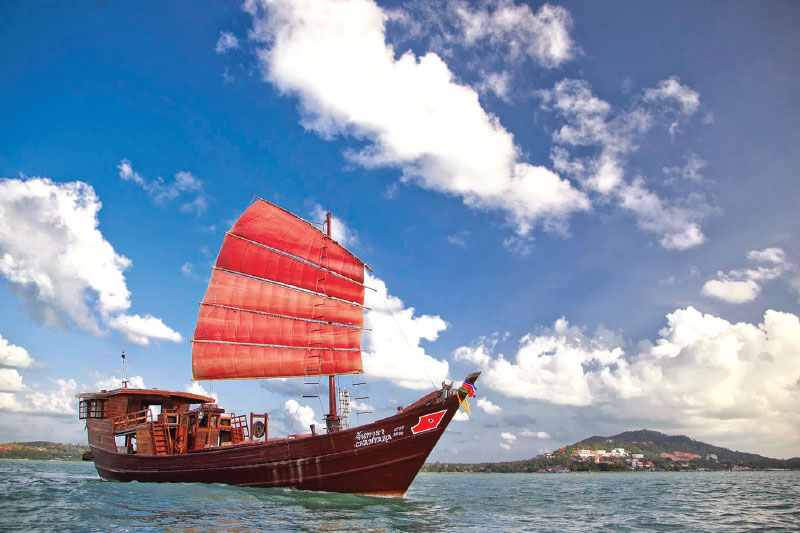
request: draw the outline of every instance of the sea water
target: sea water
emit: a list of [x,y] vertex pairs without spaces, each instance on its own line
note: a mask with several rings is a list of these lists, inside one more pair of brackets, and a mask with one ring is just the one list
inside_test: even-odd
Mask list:
[[222,485],[117,483],[101,481],[91,463],[0,460],[0,531],[238,531],[253,530],[302,531],[685,531],[800,530],[800,472],[730,472],[555,474],[419,474],[404,499],[395,499],[277,489],[240,488]]

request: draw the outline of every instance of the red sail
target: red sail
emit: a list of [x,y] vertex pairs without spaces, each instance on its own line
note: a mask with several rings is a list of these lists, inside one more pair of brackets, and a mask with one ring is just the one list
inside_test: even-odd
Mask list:
[[[236,379],[254,376],[261,378],[282,377],[295,377],[320,374],[325,375],[356,373],[362,373],[361,355],[359,351],[332,350],[313,350],[269,347],[253,345],[232,345],[195,342],[193,346],[193,375],[196,380]],[[307,368],[307,362],[315,368]]]
[[199,313],[192,349],[194,379],[228,379],[282,377],[341,374],[362,372],[360,347],[364,294],[364,263],[312,225],[273,204],[260,200],[249,207],[226,236]]
[[284,255],[269,248],[228,235],[225,239],[216,264],[218,268],[259,278],[263,278],[357,303],[363,303],[364,293],[363,285],[320,268],[291,256]]
[[266,201],[258,201],[249,208],[234,225],[230,233],[320,265],[324,265],[328,269],[360,283],[364,281],[364,264],[344,248],[337,244],[311,224]]
[[219,341],[227,343],[240,342],[291,347],[321,347],[339,349],[360,349],[361,330],[356,328],[331,325],[325,323],[212,306],[202,304],[200,312],[200,318],[195,330],[194,341]]
[[237,275],[221,270],[214,270],[204,299],[204,303],[241,309],[246,309],[280,315],[308,319],[316,319],[359,327],[363,327],[363,308],[359,305],[347,303],[336,299],[274,283],[267,283],[263,280]]

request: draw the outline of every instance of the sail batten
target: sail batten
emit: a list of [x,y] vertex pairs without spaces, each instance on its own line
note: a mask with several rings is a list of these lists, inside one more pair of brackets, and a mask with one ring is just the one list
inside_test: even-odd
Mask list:
[[364,323],[364,263],[309,223],[266,201],[258,201],[249,207],[226,234],[201,305],[192,345],[193,379],[233,379],[362,373],[361,351],[361,333]]

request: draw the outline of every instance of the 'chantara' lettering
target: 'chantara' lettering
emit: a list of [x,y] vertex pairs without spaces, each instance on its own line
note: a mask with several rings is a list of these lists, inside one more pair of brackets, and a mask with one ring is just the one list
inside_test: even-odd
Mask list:
[[384,428],[371,431],[361,431],[357,432],[356,437],[355,448],[367,446],[380,443],[384,443],[392,440],[392,434],[386,434]]

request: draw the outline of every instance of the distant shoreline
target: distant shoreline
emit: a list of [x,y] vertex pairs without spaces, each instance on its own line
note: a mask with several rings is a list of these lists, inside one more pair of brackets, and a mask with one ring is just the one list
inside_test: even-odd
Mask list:
[[635,470],[597,471],[579,471],[561,472],[557,473],[553,472],[519,472],[475,471],[441,471],[423,470],[419,473],[430,474],[452,474],[456,475],[469,474],[492,474],[509,475],[526,474],[549,475],[584,474],[588,475],[607,474],[634,474],[641,475],[657,473],[667,473],[671,474],[690,473],[708,473],[731,472],[739,473],[748,472],[798,472],[800,469],[780,469],[770,468],[760,469],[752,468],[745,470],[734,470],[730,469],[710,470]]
[[84,453],[88,450],[88,446],[65,443],[57,443],[46,441],[32,441],[30,442],[14,442],[0,443],[0,459],[40,460],[65,461],[81,461]]

